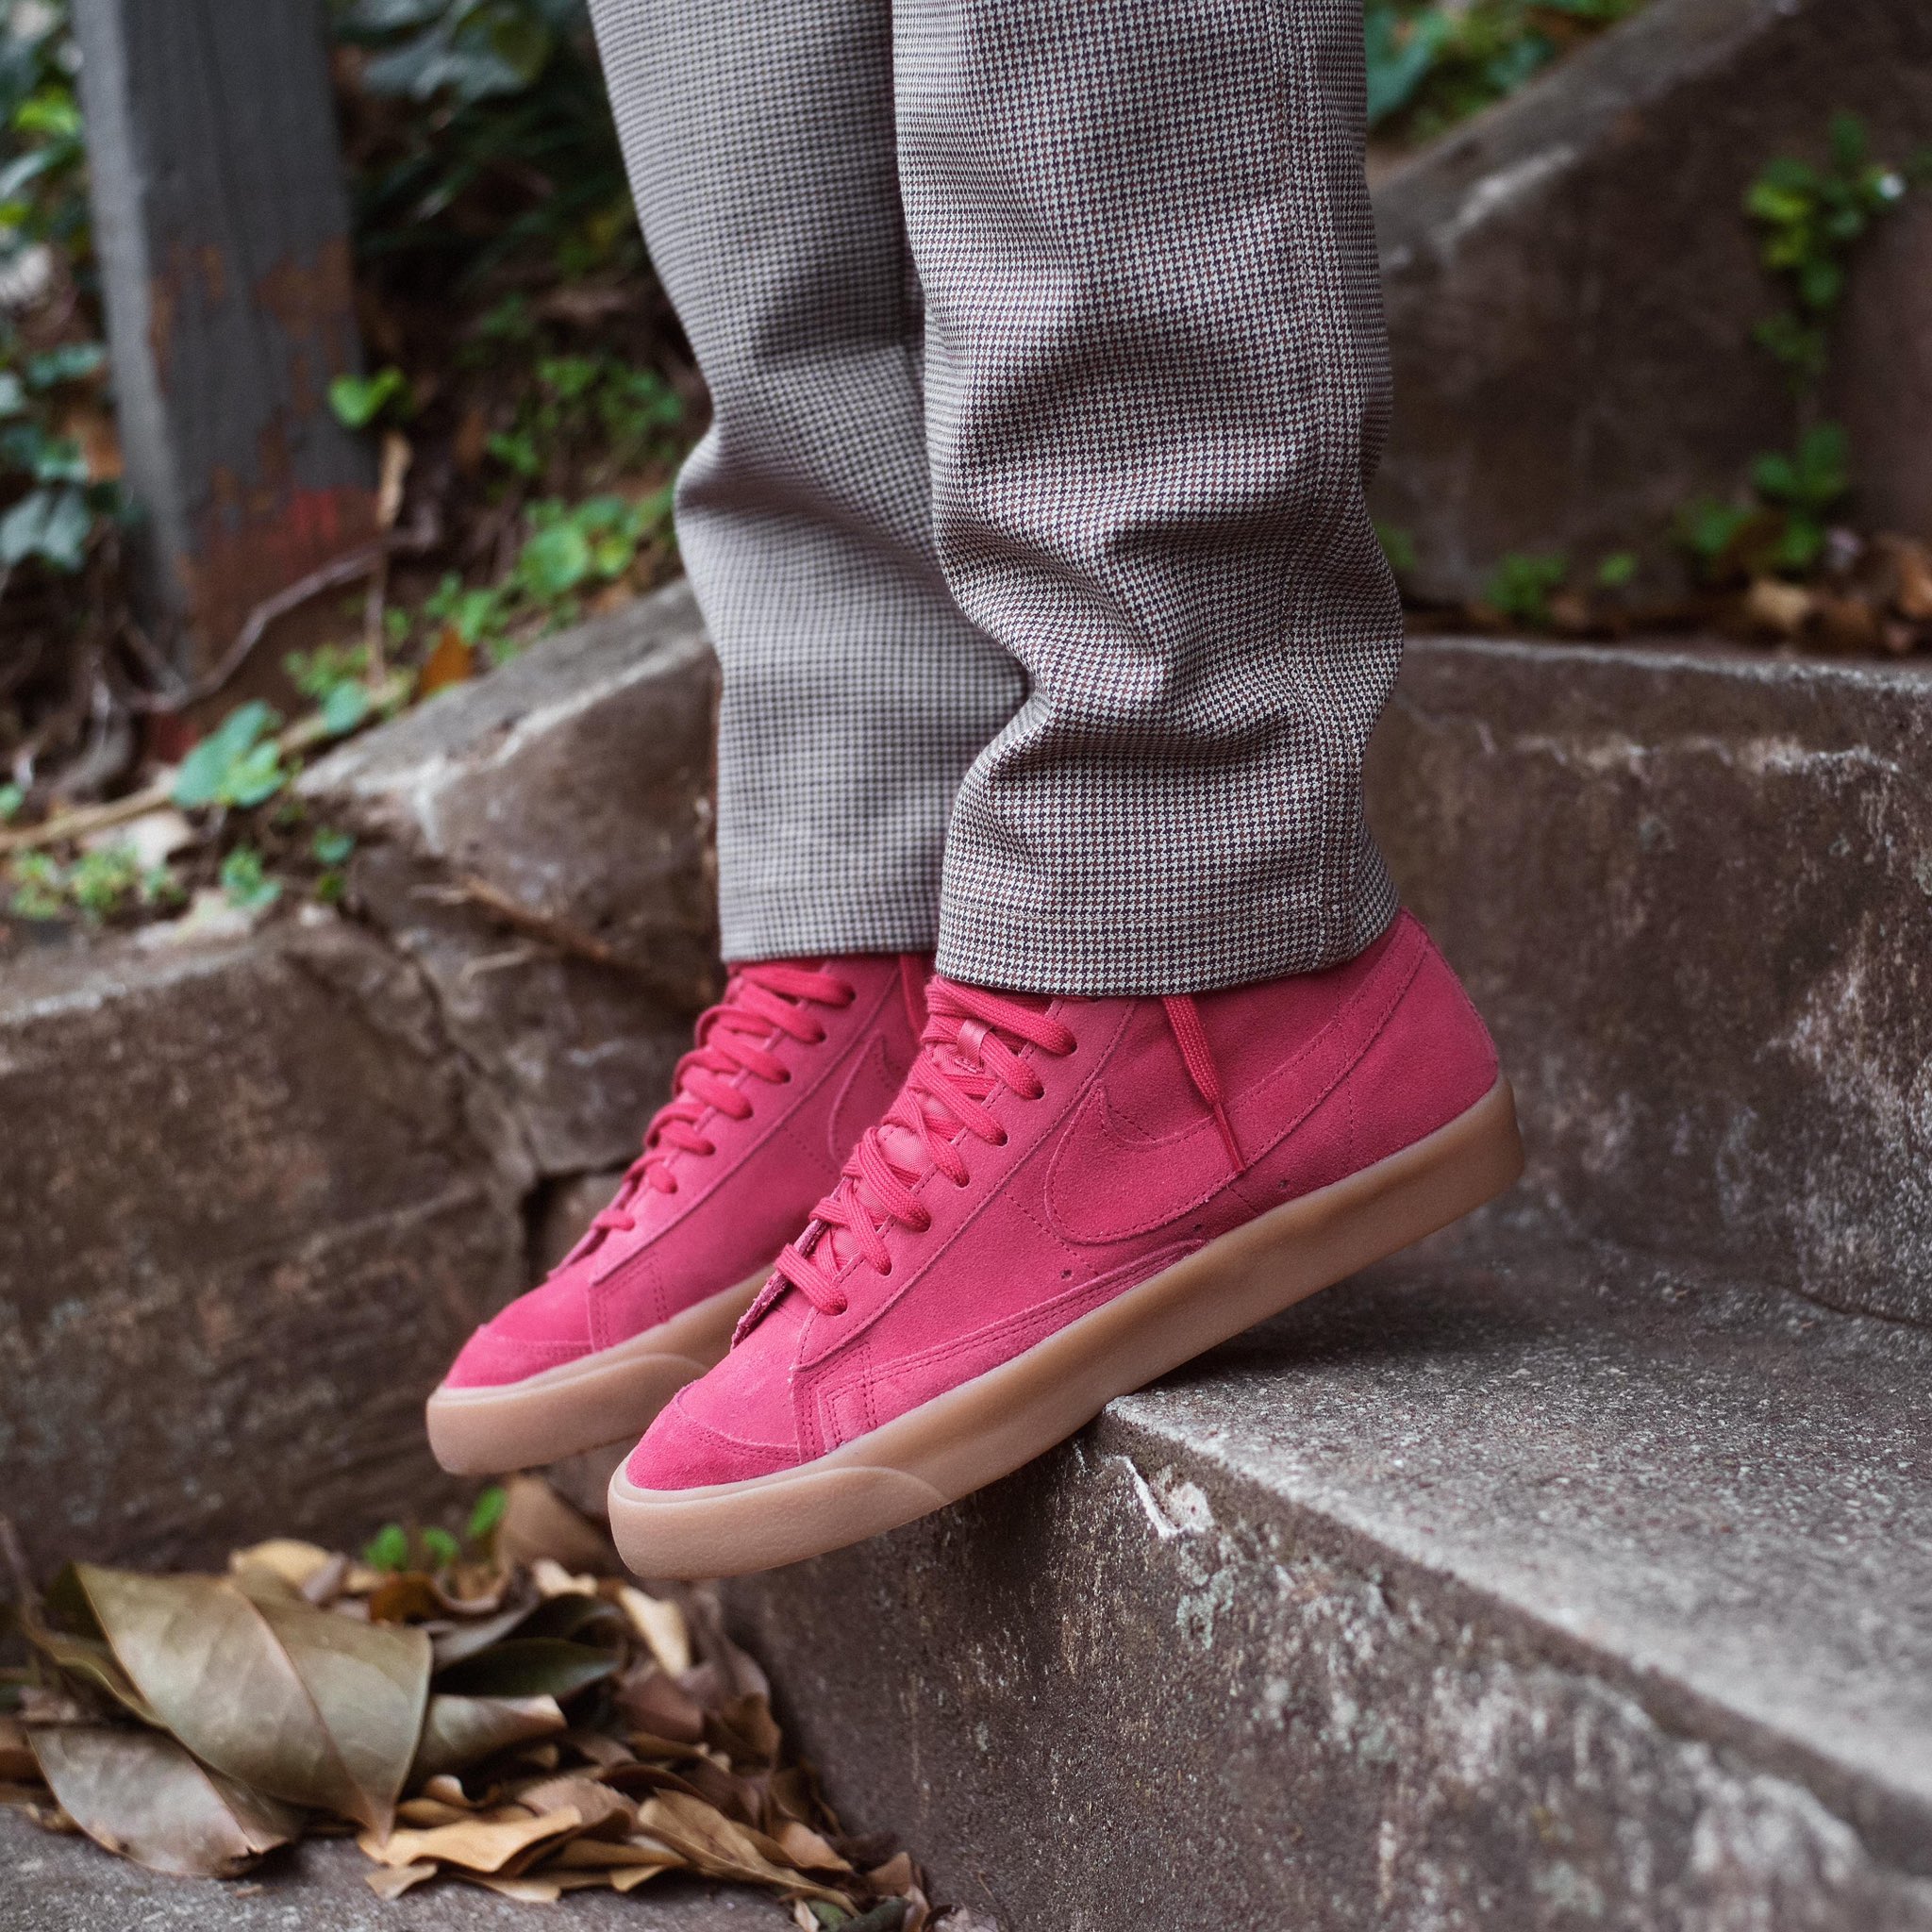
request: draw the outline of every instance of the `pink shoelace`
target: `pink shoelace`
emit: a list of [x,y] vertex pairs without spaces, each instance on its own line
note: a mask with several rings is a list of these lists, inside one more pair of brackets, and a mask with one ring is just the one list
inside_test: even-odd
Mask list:
[[[1030,1101],[1041,1097],[1045,1086],[1022,1054],[1027,1044],[1057,1058],[1074,1052],[1077,1042],[1074,1031],[1037,1004],[935,977],[927,987],[928,1018],[920,1054],[898,1099],[877,1124],[864,1133],[833,1191],[820,1202],[803,1237],[783,1250],[770,1281],[739,1326],[742,1337],[790,1283],[821,1313],[837,1316],[848,1307],[838,1278],[852,1255],[862,1256],[881,1276],[892,1273],[887,1232],[894,1224],[923,1233],[933,1217],[913,1189],[931,1171],[964,1188],[972,1178],[962,1146],[968,1137],[997,1148],[1009,1138],[985,1104],[1002,1088]],[[1204,1028],[1191,997],[1172,996],[1162,1003],[1191,1081],[1212,1111],[1237,1172],[1242,1164]]]
[[708,1109],[740,1123],[754,1112],[754,1101],[734,1075],[782,1086],[792,1076],[771,1048],[780,1036],[812,1046],[826,1039],[825,1026],[808,1010],[813,1005],[842,1009],[856,998],[855,989],[830,972],[790,962],[758,962],[735,968],[720,1003],[703,1013],[697,1024],[694,1048],[680,1058],[674,1074],[674,1097],[655,1115],[644,1137],[642,1154],[630,1167],[613,1203],[591,1221],[592,1231],[629,1232],[637,1225],[632,1207],[641,1187],[675,1195],[678,1185],[669,1156],[675,1151],[708,1158],[717,1145],[698,1125]]

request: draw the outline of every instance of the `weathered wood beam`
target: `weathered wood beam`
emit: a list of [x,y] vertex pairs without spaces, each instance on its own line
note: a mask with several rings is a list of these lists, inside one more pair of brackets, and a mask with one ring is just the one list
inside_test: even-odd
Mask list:
[[142,512],[139,548],[143,590],[182,672],[205,670],[261,600],[374,534],[374,475],[371,451],[338,425],[326,405],[329,381],[360,366],[351,273],[348,211],[329,85],[324,10],[318,0],[75,0],[95,217],[121,429],[130,486]]

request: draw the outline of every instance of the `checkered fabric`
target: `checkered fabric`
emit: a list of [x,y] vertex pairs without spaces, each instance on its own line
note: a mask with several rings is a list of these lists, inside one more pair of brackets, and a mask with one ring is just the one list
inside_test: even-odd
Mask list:
[[1359,0],[591,0],[649,247],[712,389],[716,419],[679,482],[679,539],[724,668],[719,810],[722,923],[728,958],[929,945],[952,976],[1001,988],[1092,993],[1193,991],[1326,966],[1361,951],[1391,918],[1395,894],[1361,816],[1360,758],[1400,659],[1400,605],[1363,504],[1388,416],[1386,358],[1363,158]]

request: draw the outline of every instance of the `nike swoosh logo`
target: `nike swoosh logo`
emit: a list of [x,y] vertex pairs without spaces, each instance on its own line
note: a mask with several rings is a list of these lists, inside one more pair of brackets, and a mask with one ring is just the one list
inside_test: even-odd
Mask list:
[[[1098,1245],[1153,1233],[1205,1205],[1235,1180],[1219,1129],[1204,1108],[1199,1122],[1169,1136],[1150,1136],[1123,1115],[1108,1095],[1104,1072],[1063,1127],[1046,1174],[1045,1206],[1052,1226],[1068,1241]],[[1239,1142],[1250,1167],[1294,1132],[1337,1088],[1381,1031],[1424,961],[1424,947],[1419,927],[1407,932],[1323,1030],[1287,1059],[1229,1099],[1227,1109]]]

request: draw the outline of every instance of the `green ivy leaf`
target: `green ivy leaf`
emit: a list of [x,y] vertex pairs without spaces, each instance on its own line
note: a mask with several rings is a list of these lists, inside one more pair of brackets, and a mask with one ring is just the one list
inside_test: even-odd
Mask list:
[[508,1507],[508,1491],[500,1485],[492,1485],[480,1492],[475,1502],[465,1530],[466,1539],[474,1543],[480,1543],[492,1535],[503,1520]]
[[226,856],[220,869],[219,883],[228,902],[242,910],[263,909],[280,898],[283,889],[280,881],[268,876],[260,853],[245,845],[237,847]]
[[423,1528],[419,1535],[419,1542],[432,1571],[442,1570],[457,1561],[460,1554],[460,1546],[457,1538],[447,1530],[437,1526]]
[[245,806],[259,803],[279,790],[287,775],[280,768],[278,749],[269,738],[280,720],[265,703],[253,701],[237,708],[186,756],[177,773],[172,795],[175,805],[189,809],[219,804]]
[[409,383],[401,370],[391,365],[370,375],[340,375],[329,384],[328,398],[333,413],[343,425],[354,430],[367,429],[394,406],[398,414],[409,413]]
[[11,569],[29,559],[38,559],[53,569],[70,575],[78,573],[85,565],[89,541],[94,526],[94,513],[80,489],[61,486],[35,489],[0,516],[0,570]]
[[539,532],[525,543],[519,558],[516,575],[525,590],[534,598],[543,602],[563,596],[577,589],[593,573],[594,561],[590,539],[582,528],[574,523],[563,523]]
[[391,1523],[384,1525],[365,1547],[362,1553],[363,1561],[371,1568],[387,1572],[400,1572],[406,1568],[409,1557],[409,1544],[407,1533],[400,1524]]
[[339,737],[356,730],[370,715],[371,697],[367,687],[359,682],[342,682],[328,691],[322,707],[322,727],[328,736]]

